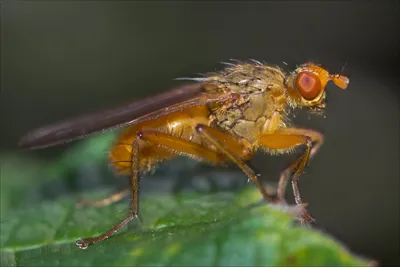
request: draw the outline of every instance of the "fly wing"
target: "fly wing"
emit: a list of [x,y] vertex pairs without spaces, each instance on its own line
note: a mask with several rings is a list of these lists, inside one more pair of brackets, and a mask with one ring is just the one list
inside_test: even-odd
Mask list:
[[102,132],[115,128],[139,123],[148,120],[152,119],[186,108],[194,106],[203,105],[215,101],[226,99],[230,96],[224,95],[213,94],[209,96],[203,92],[203,83],[195,83],[181,86],[162,93],[128,103],[122,106],[83,116],[71,119],[61,122],[45,126],[29,132],[21,138],[19,145],[24,148],[34,149],[47,147],[76,140],[95,133]]

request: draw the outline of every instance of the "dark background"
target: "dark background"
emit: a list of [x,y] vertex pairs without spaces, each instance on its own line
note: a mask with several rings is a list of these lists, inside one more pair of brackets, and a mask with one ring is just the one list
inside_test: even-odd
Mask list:
[[[252,58],[275,64],[288,63],[290,68],[309,60],[316,60],[335,72],[340,71],[344,62],[348,62],[343,72],[350,76],[350,86],[344,91],[328,85],[329,101],[325,118],[303,115],[295,121],[303,127],[311,127],[326,134],[326,142],[301,181],[302,194],[312,213],[317,219],[318,227],[329,232],[358,254],[377,259],[385,265],[399,263],[399,97],[395,71],[399,54],[399,5],[398,1],[364,2],[351,1],[265,2],[185,2],[54,2],[38,2],[22,2],[1,4],[1,66],[0,147],[3,152],[16,150],[19,137],[32,128],[72,116],[116,105],[121,102],[158,92],[177,84],[173,79],[216,70],[222,66],[217,63],[231,58],[240,59]],[[275,158],[258,154],[253,165],[270,181],[276,181],[280,171],[289,161],[283,157]],[[68,146],[30,152],[39,157],[52,157]]]

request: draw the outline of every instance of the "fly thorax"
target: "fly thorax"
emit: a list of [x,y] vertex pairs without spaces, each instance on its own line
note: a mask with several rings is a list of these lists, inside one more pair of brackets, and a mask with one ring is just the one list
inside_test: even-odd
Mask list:
[[219,128],[224,131],[229,131],[232,135],[252,141],[256,140],[262,132],[266,121],[272,115],[274,111],[282,109],[281,105],[278,100],[283,97],[285,92],[284,85],[285,74],[278,68],[269,66],[254,64],[239,64],[227,68],[221,72],[209,75],[207,79],[207,84],[214,86],[207,89],[207,91],[219,93],[233,93],[241,96],[236,101],[219,104],[214,104],[208,105],[211,111],[210,120],[211,124]]
[[224,131],[228,131],[233,135],[247,140],[251,142],[256,140],[262,131],[267,117],[267,113],[270,109],[266,100],[267,94],[259,94],[255,95],[248,95],[243,98],[240,105],[233,105],[227,108],[222,108],[222,107],[215,109],[211,112],[211,116],[214,125]]

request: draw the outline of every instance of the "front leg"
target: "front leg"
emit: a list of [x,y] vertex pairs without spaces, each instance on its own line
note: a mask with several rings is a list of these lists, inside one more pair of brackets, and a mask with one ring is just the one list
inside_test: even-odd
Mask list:
[[[287,129],[282,129],[272,134],[265,134],[260,137],[259,142],[261,146],[272,149],[290,149],[302,145],[306,145],[306,149],[304,153],[282,172],[279,182],[277,193],[278,197],[281,202],[285,202],[284,197],[285,190],[289,176],[293,173],[292,180],[292,186],[296,204],[303,204],[298,184],[300,176],[308,162],[316,153],[322,144],[323,142],[323,135],[320,133],[313,130],[307,129],[285,128]],[[301,219],[302,224],[308,225],[315,221],[304,208],[304,210]],[[314,141],[315,145],[313,146]]]

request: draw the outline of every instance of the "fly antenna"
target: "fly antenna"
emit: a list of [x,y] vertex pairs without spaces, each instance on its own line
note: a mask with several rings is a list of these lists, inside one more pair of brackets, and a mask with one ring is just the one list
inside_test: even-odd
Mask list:
[[346,89],[349,83],[349,78],[346,76],[342,75],[343,71],[347,64],[347,61],[345,61],[342,66],[341,70],[339,74],[333,74],[329,75],[331,76],[330,78],[338,87],[342,89]]

